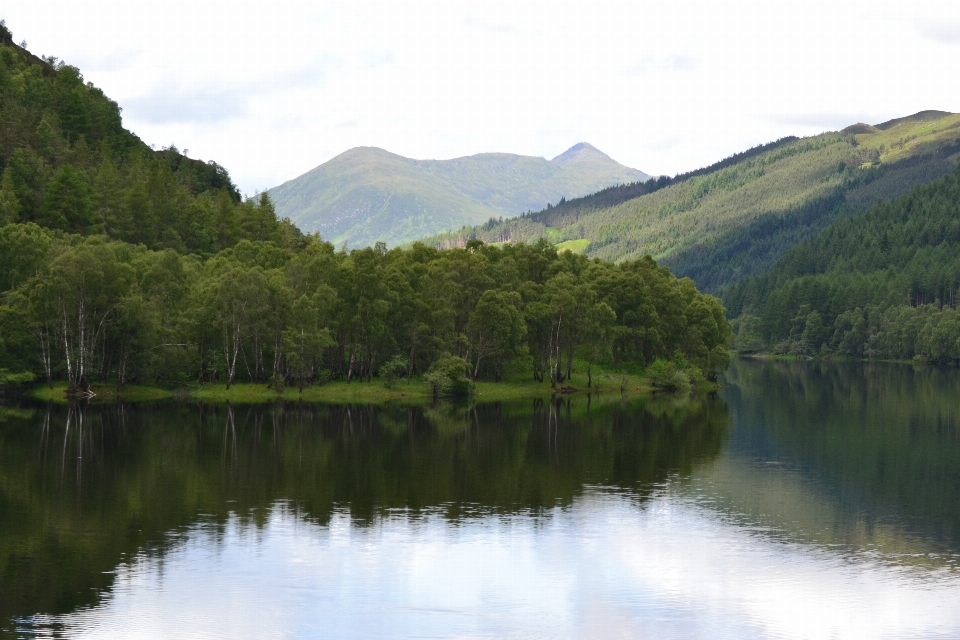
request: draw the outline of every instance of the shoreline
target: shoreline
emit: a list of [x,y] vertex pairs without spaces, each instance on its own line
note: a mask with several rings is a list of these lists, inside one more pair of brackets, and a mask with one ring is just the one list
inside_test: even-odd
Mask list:
[[[192,390],[182,388],[170,389],[140,385],[128,385],[118,393],[115,384],[106,383],[92,384],[90,389],[97,395],[85,401],[94,404],[121,402],[137,403],[175,399],[204,403],[267,404],[277,402],[303,402],[329,404],[427,404],[433,401],[429,386],[419,378],[409,381],[401,380],[389,388],[380,380],[369,382],[353,382],[337,381],[318,386],[305,387],[302,393],[295,387],[288,387],[280,394],[263,383],[235,383],[228,391],[224,384],[211,384]],[[476,382],[474,393],[468,399],[473,402],[491,402],[530,398],[566,397],[589,394],[630,398],[660,393],[645,376],[627,375],[623,392],[621,393],[621,376],[612,374],[594,375],[594,385],[588,388],[585,380],[569,380],[554,390],[545,382],[526,381]],[[71,402],[66,395],[66,383],[60,380],[51,390],[44,384],[38,385],[24,395],[34,400],[59,403]],[[722,386],[718,383],[702,382],[694,386],[693,394],[716,391]]]
[[953,365],[927,361],[923,359],[857,358],[849,356],[825,355],[774,354],[766,351],[750,352],[738,352],[734,351],[730,353],[735,357],[745,359],[765,360],[791,362],[823,362],[839,364],[861,363],[874,364],[874,363],[937,367],[951,366]]

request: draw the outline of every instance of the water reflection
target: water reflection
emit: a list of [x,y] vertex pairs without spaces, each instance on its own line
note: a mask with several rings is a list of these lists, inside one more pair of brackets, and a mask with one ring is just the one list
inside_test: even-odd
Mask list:
[[0,440],[0,529],[3,573],[0,577],[0,615],[4,620],[38,614],[62,614],[94,603],[113,583],[115,568],[132,557],[161,557],[182,540],[171,532],[186,531],[202,520],[206,534],[220,540],[233,518],[240,526],[264,527],[279,500],[299,519],[326,527],[335,513],[348,512],[352,526],[366,526],[399,511],[414,516],[425,509],[450,521],[492,513],[520,513],[544,517],[569,504],[593,483],[633,490],[640,500],[672,474],[687,473],[698,460],[718,456],[730,420],[724,404],[717,398],[683,401],[667,399],[626,403],[576,398],[554,402],[531,401],[510,405],[392,407],[281,405],[266,407],[209,406],[171,403],[153,406],[49,407],[4,412]]
[[692,400],[666,397],[624,403],[615,397],[469,406],[389,407],[282,405],[263,407],[174,404],[101,408],[33,407],[0,411],[0,620],[28,635],[75,637],[510,637],[947,638],[960,636],[960,500],[960,407],[955,406],[959,372],[901,366],[737,361],[720,396]]
[[727,374],[728,386],[724,393],[735,423],[728,453],[708,472],[701,473],[694,483],[727,511],[743,516],[745,521],[770,528],[770,534],[823,545],[852,554],[881,554],[888,560],[902,564],[957,565],[960,540],[960,407],[956,402],[960,373],[954,370],[888,364],[750,361],[737,361]]

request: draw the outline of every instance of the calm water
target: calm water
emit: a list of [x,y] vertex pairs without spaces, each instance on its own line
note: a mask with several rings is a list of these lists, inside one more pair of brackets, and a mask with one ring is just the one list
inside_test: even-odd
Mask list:
[[36,406],[0,409],[0,632],[10,636],[90,638],[454,637],[723,638],[960,638],[960,372],[906,367],[739,362],[727,374],[727,387],[715,397],[687,400],[666,397],[623,403],[612,397],[573,396],[569,402],[378,408],[337,406],[213,407],[186,403],[82,409]]

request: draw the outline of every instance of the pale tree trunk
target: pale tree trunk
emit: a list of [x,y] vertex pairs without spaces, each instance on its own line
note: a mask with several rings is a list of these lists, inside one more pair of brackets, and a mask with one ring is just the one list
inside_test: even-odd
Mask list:
[[35,328],[35,334],[40,342],[41,350],[41,357],[47,382],[48,388],[53,389],[52,380],[51,353],[52,346],[51,343],[51,338],[44,327],[40,326]]
[[67,371],[68,383],[71,388],[76,384],[76,372],[74,368],[74,361],[71,356],[72,351],[71,346],[70,333],[65,306],[61,299],[61,339],[64,350],[66,369]]
[[226,389],[229,389],[235,379],[236,363],[240,345],[240,329],[239,324],[226,325],[224,331],[224,352],[227,370],[227,378]]
[[473,372],[472,379],[476,381],[478,374],[480,365],[485,348],[483,337],[483,333],[481,331],[478,337],[476,352],[476,361]]
[[560,336],[562,324],[562,314],[558,319],[557,327],[555,334],[551,329],[551,337],[548,353],[548,363],[551,382],[551,387],[555,387],[560,376],[560,367],[561,351]]
[[282,359],[282,333],[281,328],[277,327],[274,334],[274,347],[273,370],[272,376],[275,378],[280,374],[280,367]]

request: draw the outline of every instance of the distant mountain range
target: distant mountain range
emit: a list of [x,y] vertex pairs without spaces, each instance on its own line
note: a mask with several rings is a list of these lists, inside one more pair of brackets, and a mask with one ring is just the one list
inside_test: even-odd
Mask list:
[[543,208],[548,204],[593,193],[610,186],[648,180],[650,175],[620,164],[588,143],[579,143],[553,159],[501,153],[486,153],[447,160],[413,160],[374,147],[359,147],[347,151],[301,176],[268,190],[280,217],[288,217],[304,232],[319,232],[324,239],[357,247],[381,241],[395,245],[438,233]]

